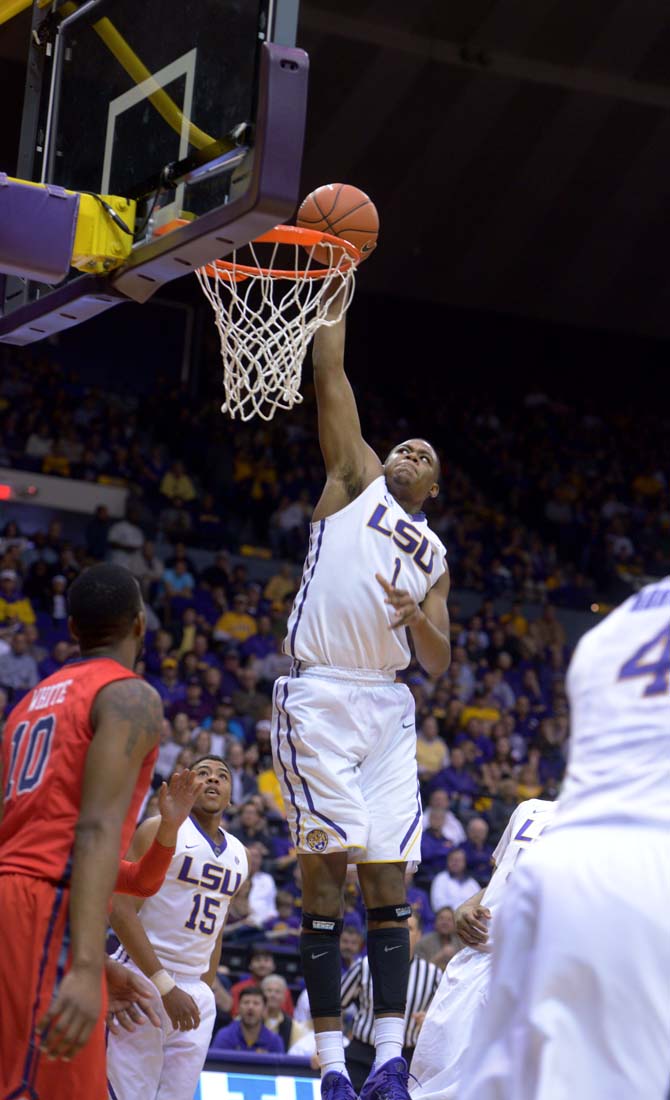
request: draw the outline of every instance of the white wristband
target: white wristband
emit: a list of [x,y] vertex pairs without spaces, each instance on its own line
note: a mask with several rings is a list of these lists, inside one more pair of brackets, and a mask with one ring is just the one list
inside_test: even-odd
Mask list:
[[176,983],[170,976],[165,969],[160,969],[151,976],[150,980],[154,985],[162,997],[166,996],[176,985]]

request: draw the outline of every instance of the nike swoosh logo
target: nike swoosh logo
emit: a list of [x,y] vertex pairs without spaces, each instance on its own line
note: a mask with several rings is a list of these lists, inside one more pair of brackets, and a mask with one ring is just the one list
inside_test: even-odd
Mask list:
[[385,953],[399,949],[402,945],[396,945],[391,947],[387,946],[386,945],[384,949]]
[[402,723],[402,728],[404,729],[412,727],[414,724],[413,720],[408,723]]
[[312,960],[315,960],[325,956],[328,952],[322,952],[324,953],[316,954],[312,954],[311,957]]
[[199,846],[199,841],[198,843],[190,845],[185,845],[185,848],[189,849],[194,848]]

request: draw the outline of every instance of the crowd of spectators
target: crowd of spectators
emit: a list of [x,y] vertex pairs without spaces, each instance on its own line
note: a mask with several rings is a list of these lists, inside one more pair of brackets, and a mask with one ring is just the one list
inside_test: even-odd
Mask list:
[[512,590],[529,598],[545,596],[558,605],[585,610],[599,597],[616,603],[638,585],[670,572],[670,489],[666,473],[670,463],[670,451],[664,418],[653,415],[649,409],[630,408],[606,415],[594,408],[587,412],[536,391],[502,414],[473,402],[449,436],[469,477],[463,493],[479,490],[478,498],[470,496],[468,508],[455,511],[450,547],[459,543],[465,552],[463,582],[493,593]]
[[[392,397],[358,390],[366,435],[381,456],[412,429],[413,420],[433,440],[444,461],[441,494],[431,507],[430,522],[448,545],[453,584],[480,592],[483,596],[514,595],[525,601],[546,599],[559,606],[587,610],[596,601],[615,601],[649,576],[661,576],[670,569],[670,492],[664,472],[668,464],[668,439],[658,418],[642,426],[637,412],[606,418],[586,413],[537,393],[495,412],[475,400],[430,408],[409,386],[407,398],[394,415]],[[184,390],[156,383],[147,397],[110,394],[83,386],[74,372],[46,359],[24,368],[19,362],[7,364],[0,385],[0,464],[130,488],[129,521],[151,539],[157,536],[211,549],[233,549],[246,543],[296,563],[302,559],[310,513],[322,486],[323,468],[316,437],[313,398],[307,381],[305,404],[269,424],[236,425],[234,433],[222,431],[219,396],[192,398]],[[87,550],[99,559],[111,543],[109,518],[101,508],[89,527]],[[143,538],[128,530],[121,546],[140,552]],[[189,577],[175,576],[169,582],[187,590]]]

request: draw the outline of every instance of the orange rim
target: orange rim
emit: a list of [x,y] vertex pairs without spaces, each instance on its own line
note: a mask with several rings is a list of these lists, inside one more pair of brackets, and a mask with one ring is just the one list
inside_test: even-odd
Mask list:
[[[299,245],[307,249],[321,245],[329,245],[339,253],[347,253],[347,259],[340,263],[338,258],[337,269],[344,273],[357,265],[361,258],[360,250],[343,238],[317,230],[296,226],[280,225],[260,236],[253,243]],[[261,276],[280,279],[322,279],[331,274],[334,269],[332,265],[316,269],[290,269],[268,268],[234,263],[223,258],[204,265],[200,270],[213,278],[217,277],[238,281],[251,277]],[[190,223],[185,219],[175,219],[154,231],[154,236],[160,236]]]

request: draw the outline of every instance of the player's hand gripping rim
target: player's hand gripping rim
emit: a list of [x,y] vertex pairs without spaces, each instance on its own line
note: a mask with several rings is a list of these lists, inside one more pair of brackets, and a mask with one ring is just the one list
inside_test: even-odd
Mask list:
[[423,613],[420,607],[408,591],[393,587],[380,573],[374,574],[386,595],[385,603],[391,607],[396,613],[396,619],[389,624],[389,629],[395,630],[401,627],[410,626],[419,621]]

